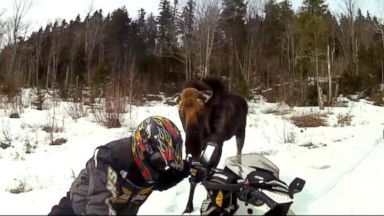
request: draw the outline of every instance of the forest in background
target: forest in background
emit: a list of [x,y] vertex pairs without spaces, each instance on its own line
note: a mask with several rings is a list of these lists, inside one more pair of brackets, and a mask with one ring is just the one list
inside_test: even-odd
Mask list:
[[302,5],[297,11],[293,10],[289,0],[280,1],[211,0],[198,1],[188,0],[182,6],[178,0],[159,0],[158,16],[141,9],[137,14],[128,14],[126,7],[119,8],[105,15],[102,10],[92,10],[83,18],[78,16],[72,20],[60,20],[43,27],[27,36],[23,33],[24,29],[24,18],[29,0],[15,0],[16,6],[12,19],[6,19],[0,15],[0,93],[5,96],[8,103],[12,103],[15,111],[20,104],[20,88],[36,88],[38,93],[50,89],[56,89],[60,97],[74,101],[86,101],[91,105],[96,98],[115,98],[128,97],[131,102],[139,99],[145,94],[162,92],[173,94],[179,91],[184,81],[211,76],[221,77],[229,84],[230,88],[248,98],[255,94],[262,94],[271,101],[284,101],[290,105],[313,105],[322,107],[335,105],[335,98],[340,94],[356,94],[373,99],[377,104],[383,103],[384,63],[384,23],[378,18],[360,10],[357,0],[343,0],[344,11],[339,14],[331,13],[324,0],[304,0]]

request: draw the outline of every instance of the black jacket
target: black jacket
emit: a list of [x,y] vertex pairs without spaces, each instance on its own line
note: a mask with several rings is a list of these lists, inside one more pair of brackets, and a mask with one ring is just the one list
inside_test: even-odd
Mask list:
[[189,167],[185,166],[182,172],[174,170],[160,174],[159,179],[155,184],[149,184],[145,181],[133,160],[132,155],[131,143],[132,137],[114,141],[99,147],[95,151],[94,156],[87,162],[86,166],[72,184],[70,194],[73,209],[76,214],[109,215],[134,215],[138,213],[139,208],[149,196],[153,190],[165,190],[175,185],[189,175]]

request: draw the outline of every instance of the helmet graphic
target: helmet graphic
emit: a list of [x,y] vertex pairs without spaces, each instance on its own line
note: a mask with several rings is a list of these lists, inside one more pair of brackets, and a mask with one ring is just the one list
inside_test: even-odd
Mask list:
[[142,175],[147,182],[153,182],[157,177],[159,172],[167,170],[171,168],[177,169],[182,167],[182,147],[183,141],[179,130],[174,123],[165,117],[157,116],[152,116],[141,122],[137,127],[133,135],[132,150],[134,161],[139,168]]

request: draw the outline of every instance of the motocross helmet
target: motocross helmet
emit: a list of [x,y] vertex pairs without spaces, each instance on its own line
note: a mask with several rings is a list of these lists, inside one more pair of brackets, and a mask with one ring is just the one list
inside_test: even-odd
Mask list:
[[183,165],[182,158],[182,147],[183,141],[179,130],[175,124],[167,118],[159,116],[153,116],[146,119],[140,123],[133,134],[132,151],[133,158],[143,177],[148,183],[152,183],[158,179],[159,172],[166,171],[170,169],[182,169]]

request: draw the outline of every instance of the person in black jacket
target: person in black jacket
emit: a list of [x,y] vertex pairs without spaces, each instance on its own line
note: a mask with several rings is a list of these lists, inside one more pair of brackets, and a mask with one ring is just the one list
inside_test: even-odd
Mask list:
[[157,116],[152,116],[140,123],[131,137],[117,140],[96,148],[93,156],[86,164],[86,168],[81,171],[79,175],[72,184],[70,190],[65,197],[61,199],[58,205],[53,206],[49,215],[81,215],[85,214],[100,215],[136,215],[140,207],[146,200],[153,190],[166,190],[174,186],[190,174],[190,169],[188,163],[182,159],[182,147],[183,141],[179,130],[174,123],[165,117]]

